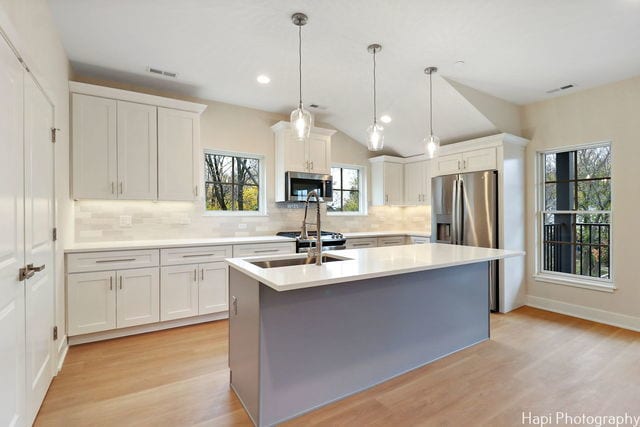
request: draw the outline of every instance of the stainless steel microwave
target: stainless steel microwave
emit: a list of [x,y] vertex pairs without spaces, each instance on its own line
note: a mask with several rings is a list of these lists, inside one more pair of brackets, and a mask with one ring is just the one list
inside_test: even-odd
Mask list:
[[298,172],[294,172],[290,171],[285,173],[285,193],[286,201],[306,201],[307,196],[311,191],[316,190],[321,200],[325,202],[331,201],[333,196],[332,191],[332,175],[327,175]]

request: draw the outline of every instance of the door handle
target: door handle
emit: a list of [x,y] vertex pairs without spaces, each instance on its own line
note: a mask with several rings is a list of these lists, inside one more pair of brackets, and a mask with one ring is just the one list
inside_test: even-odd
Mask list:
[[27,265],[27,269],[28,269],[35,272],[39,272],[45,269],[46,265],[44,264],[38,267],[34,267],[34,266],[32,263]]
[[23,267],[19,269],[19,281],[24,281],[34,276],[36,272],[32,270],[27,267]]
[[453,184],[452,193],[453,198],[452,203],[451,229],[450,242],[453,244],[457,244],[457,221],[458,199],[458,187],[457,180],[454,180]]
[[233,296],[232,297],[232,306],[234,313],[234,315],[237,315],[238,313],[238,301],[237,297]]

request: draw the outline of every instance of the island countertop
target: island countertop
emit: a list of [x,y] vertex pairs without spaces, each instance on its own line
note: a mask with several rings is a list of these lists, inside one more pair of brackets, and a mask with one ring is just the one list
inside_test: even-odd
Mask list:
[[234,268],[277,291],[286,291],[367,279],[456,266],[489,261],[524,255],[525,252],[445,244],[432,243],[428,244],[329,251],[322,253],[338,258],[344,259],[344,261],[327,262],[320,266],[313,264],[271,268],[261,268],[250,262],[292,258],[296,257],[305,258],[307,254],[256,257],[246,258],[231,258],[226,260],[230,267]]

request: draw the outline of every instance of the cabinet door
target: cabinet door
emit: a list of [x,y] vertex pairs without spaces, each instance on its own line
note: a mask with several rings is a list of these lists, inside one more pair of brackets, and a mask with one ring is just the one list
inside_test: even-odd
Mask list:
[[67,275],[68,333],[71,336],[113,329],[116,327],[116,292],[115,288],[116,274],[112,271],[105,272],[77,273]]
[[400,205],[404,203],[404,173],[403,164],[395,163],[385,162],[384,167],[384,177],[385,199],[385,203],[389,205]]
[[462,154],[453,154],[451,155],[440,156],[435,159],[436,164],[434,172],[434,176],[453,174],[457,173],[461,170],[462,162]]
[[307,160],[307,143],[295,140],[292,136],[290,131],[286,131],[284,138],[284,149],[283,153],[284,157],[284,172],[290,171],[305,172],[309,170]]
[[118,170],[118,199],[153,200],[157,198],[157,116],[156,107],[128,102],[117,101],[117,134]]
[[410,205],[419,205],[423,204],[424,188],[424,171],[425,167],[423,162],[415,162],[413,163],[408,163],[404,165],[404,203]]
[[195,113],[163,108],[158,108],[158,200],[194,200],[199,191],[196,179],[198,170],[195,159],[200,157],[196,155],[199,148],[199,115]]
[[497,169],[496,149],[492,146],[491,148],[481,149],[462,153],[462,160],[463,170],[466,172],[489,170]]
[[161,269],[160,321],[164,321],[198,315],[198,264],[186,265],[163,267]]
[[216,262],[212,263],[199,264],[199,271],[200,276],[199,285],[199,312],[200,315],[224,311],[228,310],[228,269],[225,262]]
[[116,199],[117,163],[116,140],[116,100],[78,94],[72,94],[72,140],[73,162],[72,178],[73,186],[73,198],[78,199]]
[[159,322],[159,269],[157,268],[151,268],[124,270],[117,273],[117,320],[116,324],[118,328],[127,327],[156,322]]
[[311,173],[326,174],[331,174],[331,145],[330,138],[323,136],[315,135],[311,135],[307,143],[308,145],[308,153],[309,169]]

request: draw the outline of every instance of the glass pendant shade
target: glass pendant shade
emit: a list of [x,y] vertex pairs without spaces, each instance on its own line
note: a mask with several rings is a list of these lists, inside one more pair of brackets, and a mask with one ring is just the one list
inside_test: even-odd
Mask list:
[[369,151],[379,151],[383,149],[384,145],[384,128],[378,124],[374,123],[367,128],[367,143]]
[[428,158],[431,159],[435,158],[437,156],[440,146],[440,139],[436,136],[432,134],[428,136],[424,139],[425,149]]
[[304,109],[301,104],[300,107],[291,112],[290,121],[292,131],[295,139],[299,141],[306,141],[309,137],[311,128],[313,124],[312,116],[310,112]]

